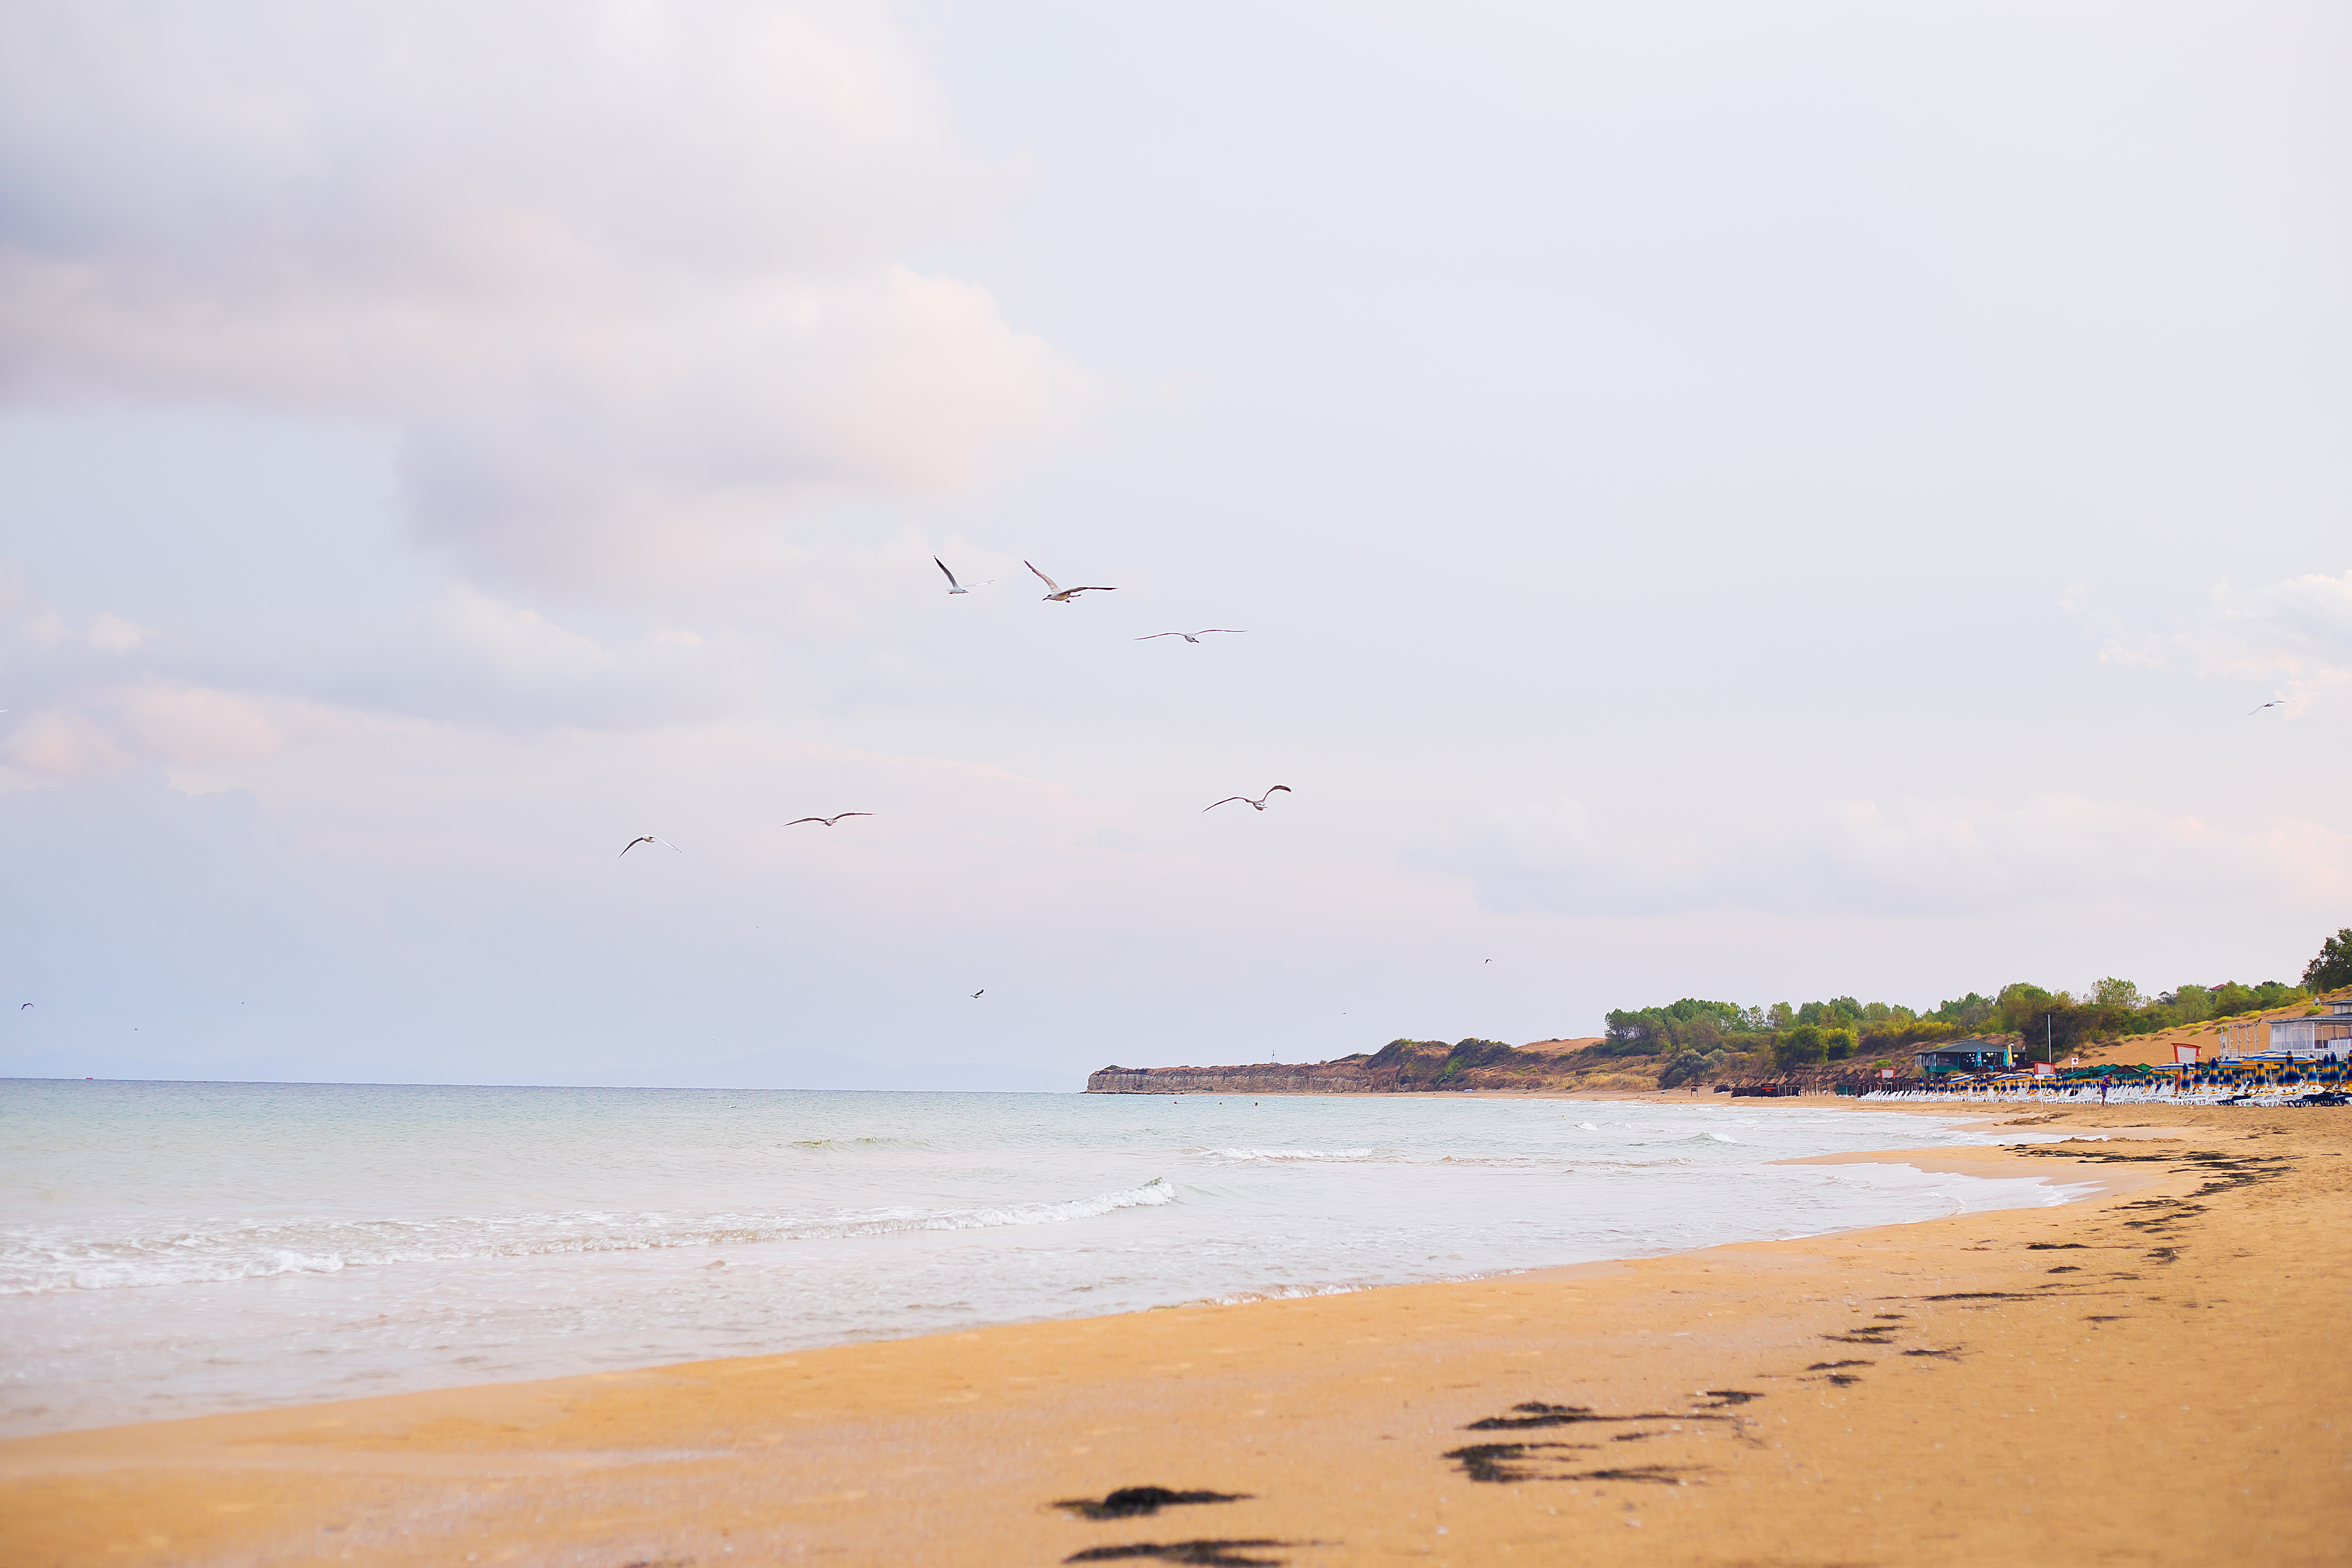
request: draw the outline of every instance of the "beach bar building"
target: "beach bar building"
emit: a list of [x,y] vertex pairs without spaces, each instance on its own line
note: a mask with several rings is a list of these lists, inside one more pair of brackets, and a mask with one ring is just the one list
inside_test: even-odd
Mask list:
[[2333,1000],[2326,1014],[2291,1019],[2273,1018],[2269,1023],[2268,1054],[2284,1053],[2291,1059],[2323,1058],[2340,1061],[2352,1055],[2352,998]]
[[1951,1041],[1914,1051],[1915,1063],[1920,1077],[1934,1077],[1956,1071],[1977,1072],[2010,1068],[2011,1046],[2001,1042],[1980,1039]]

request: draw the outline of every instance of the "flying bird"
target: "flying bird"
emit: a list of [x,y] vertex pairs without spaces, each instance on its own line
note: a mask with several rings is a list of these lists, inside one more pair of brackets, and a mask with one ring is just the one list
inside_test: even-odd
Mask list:
[[868,816],[876,814],[861,812],[843,812],[832,817],[810,816],[793,820],[784,826],[795,826],[803,823],[814,822],[830,827],[839,821],[850,816]]
[[[951,595],[968,594],[971,589],[960,584],[952,572],[935,555],[933,560],[946,576],[950,586],[947,592]],[[987,580],[971,586],[982,586],[989,585],[995,580]]]
[[970,994],[971,999],[976,999],[984,994],[985,987],[981,990],[977,991]]
[[2258,713],[2267,708],[2284,705],[2284,700],[2270,701],[2261,705],[2257,709],[2251,710],[2248,716]]
[[1194,632],[1171,631],[1139,637],[1133,640],[1153,640],[1159,637],[1178,637],[1192,644],[1198,644],[1202,636],[1216,633],[1241,634],[1245,632],[1246,628],[1202,628]]
[[1203,812],[1213,809],[1217,806],[1237,801],[1251,805],[1255,810],[1263,812],[1273,793],[1292,793],[1289,786],[1276,785],[1272,787],[1263,795],[1255,799],[1238,795],[1226,798],[1203,808]]
[[1077,595],[1088,591],[1118,591],[1113,587],[1096,585],[1063,589],[1054,580],[1024,560],[1024,563],[1051,591],[1045,597],[1047,602],[1072,603]]
[[624,856],[639,843],[660,843],[677,851],[677,847],[655,836],[646,835],[634,838],[625,845],[620,854]]

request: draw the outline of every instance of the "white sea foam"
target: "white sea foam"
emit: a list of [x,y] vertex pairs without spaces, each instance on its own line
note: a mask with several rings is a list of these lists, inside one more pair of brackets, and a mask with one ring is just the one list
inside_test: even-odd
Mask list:
[[1237,1161],[1291,1161],[1360,1160],[1370,1158],[1375,1152],[1370,1148],[1339,1150],[1221,1148],[1205,1151],[1215,1157]]
[[60,1237],[13,1237],[0,1250],[0,1295],[210,1283],[389,1265],[457,1262],[551,1255],[754,1245],[775,1242],[1060,1224],[1178,1201],[1175,1186],[1157,1177],[1128,1190],[1068,1200],[943,1208],[894,1207],[811,1216],[727,1213],[699,1215],[584,1214],[457,1216],[427,1221],[349,1221],[308,1217],[266,1225],[230,1222],[155,1237],[76,1245]]

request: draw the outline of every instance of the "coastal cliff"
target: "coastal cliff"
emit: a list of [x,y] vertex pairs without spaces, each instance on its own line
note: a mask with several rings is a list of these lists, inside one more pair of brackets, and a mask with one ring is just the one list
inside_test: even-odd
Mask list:
[[1458,1091],[1572,1093],[1602,1089],[1726,1089],[1746,1093],[1820,1093],[1885,1086],[1875,1064],[1847,1062],[1778,1070],[1766,1064],[1725,1074],[1674,1074],[1657,1056],[1629,1058],[1604,1037],[1540,1041],[1521,1047],[1476,1037],[1457,1042],[1396,1040],[1379,1051],[1316,1063],[1140,1068],[1108,1066],[1089,1075],[1087,1093],[1277,1095]]
[[1317,1063],[1143,1068],[1107,1067],[1089,1075],[1086,1092],[1160,1094],[1283,1094],[1423,1092],[1433,1090],[1515,1089],[1525,1091],[1571,1088],[1588,1078],[1596,1064],[1588,1052],[1600,1039],[1547,1041],[1522,1047],[1475,1038],[1454,1043],[1398,1040],[1380,1051]]

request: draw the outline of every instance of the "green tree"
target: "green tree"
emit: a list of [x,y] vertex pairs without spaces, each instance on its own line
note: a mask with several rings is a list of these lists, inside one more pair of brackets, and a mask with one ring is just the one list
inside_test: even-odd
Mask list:
[[2099,1006],[2136,1010],[2145,1005],[2136,983],[2111,976],[2096,982],[2092,1000]]
[[1704,1053],[1718,1048],[1726,1033],[1746,1027],[1747,1011],[1733,1004],[1686,997],[1664,1006],[1633,1010],[1615,1010],[1605,1015],[1608,1052],[1617,1056],[1672,1054],[1687,1049]]
[[1605,1015],[1606,1042],[1602,1049],[1618,1056],[1655,1054],[1666,1050],[1672,1043],[1672,1026],[1658,1010],[1649,1009],[1638,1011],[1614,1010]]
[[1979,1028],[1997,1007],[1994,1000],[1971,992],[1962,998],[1944,1001],[1930,1016],[1937,1022],[1948,1024],[1963,1033]]
[[2188,1024],[2201,1023],[2213,1015],[2212,994],[2207,986],[2196,984],[2183,984],[2160,998],[2173,1012],[2178,1022]]
[[2053,993],[2026,983],[2014,983],[2001,988],[1997,997],[1993,1016],[1979,1022],[1995,1024],[2003,1032],[2021,1032],[2031,1023],[2036,1034],[2041,1033],[2041,1023],[2046,1014],[2066,1011],[2072,1000],[2065,993]]
[[2304,989],[2314,994],[2352,985],[2352,927],[2347,927],[2326,940],[2319,952],[2304,972],[2302,978]]
[[1785,1068],[1819,1064],[1824,1057],[1823,1031],[1813,1024],[1801,1024],[1781,1032],[1774,1046],[1774,1056],[1777,1065]]
[[1662,1089],[1675,1088],[1700,1076],[1712,1065],[1705,1056],[1694,1051],[1686,1051],[1675,1057],[1660,1074],[1659,1086]]
[[1839,1027],[1822,1031],[1822,1047],[1824,1058],[1831,1061],[1843,1060],[1853,1055],[1857,1043],[1856,1031],[1851,1027]]

